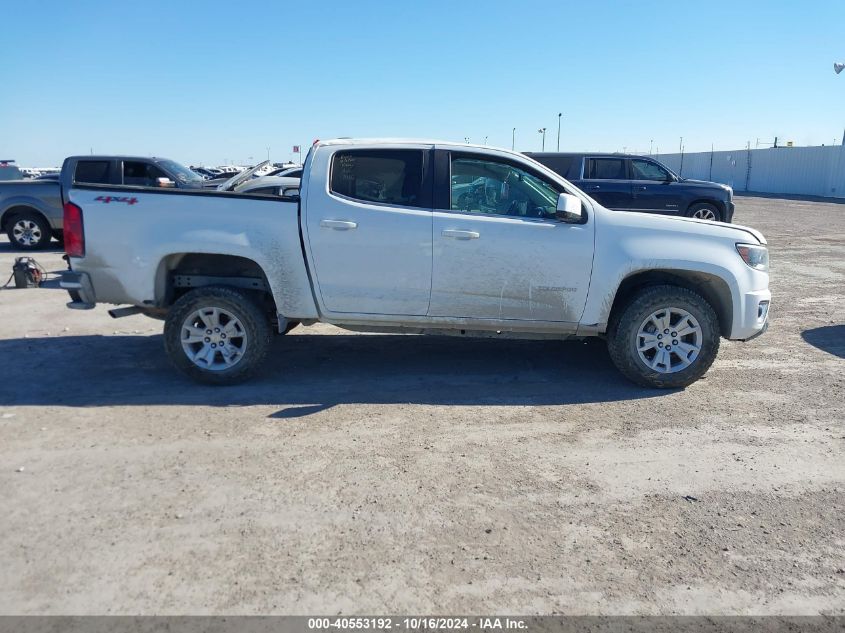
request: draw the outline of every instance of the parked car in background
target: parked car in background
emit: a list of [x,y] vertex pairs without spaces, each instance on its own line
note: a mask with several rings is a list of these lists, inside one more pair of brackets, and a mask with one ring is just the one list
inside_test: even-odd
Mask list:
[[216,174],[206,168],[201,167],[191,166],[190,169],[201,176],[206,180],[211,179],[216,177]]
[[608,209],[676,215],[715,221],[731,222],[734,214],[733,191],[730,187],[718,183],[682,178],[651,157],[619,154],[585,153],[536,153],[530,152],[525,154],[567,179]]
[[[322,322],[357,331],[539,339],[600,336],[606,338],[611,358],[623,374],[640,385],[683,388],[703,375],[716,357],[721,337],[747,341],[767,328],[770,301],[767,241],[756,230],[728,224],[608,210],[539,162],[510,151],[459,143],[339,140],[315,143],[305,161],[300,198],[183,190],[158,191],[132,186],[90,186],[62,176],[69,268],[60,283],[71,295],[70,309],[90,309],[98,303],[125,304],[111,316],[143,314],[164,320],[164,345],[174,365],[192,378],[214,384],[236,383],[252,374],[268,355],[273,332],[284,333],[294,324]],[[132,200],[132,204],[105,204],[107,200]]]
[[301,178],[302,174],[302,167],[285,167],[276,169],[266,174],[266,176],[277,176],[284,177]]
[[22,180],[22,174],[19,168],[15,165],[13,160],[0,160],[0,181],[17,180]]
[[294,196],[299,195],[300,179],[295,177],[265,176],[251,179],[236,186],[233,190],[238,193],[245,193],[284,196]]
[[[13,246],[21,250],[34,250],[46,247],[52,238],[62,239],[63,226],[61,185],[57,180],[45,179],[0,183],[0,230],[6,232]],[[95,185],[108,185],[175,188],[180,189],[201,188],[204,181],[202,177],[175,161],[161,158],[118,156],[85,156],[68,157],[64,162],[63,173],[70,174],[71,182]]]

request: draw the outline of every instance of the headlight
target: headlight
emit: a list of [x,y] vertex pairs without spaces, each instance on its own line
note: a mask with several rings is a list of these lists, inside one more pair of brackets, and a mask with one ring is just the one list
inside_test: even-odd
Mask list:
[[739,243],[736,246],[737,251],[745,263],[752,268],[765,272],[769,271],[769,260],[768,249],[764,246]]

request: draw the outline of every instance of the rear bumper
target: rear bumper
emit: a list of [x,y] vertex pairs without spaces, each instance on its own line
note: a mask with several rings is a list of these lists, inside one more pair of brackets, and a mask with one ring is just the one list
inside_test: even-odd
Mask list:
[[95,307],[96,301],[94,290],[89,277],[86,273],[77,272],[70,270],[62,272],[60,283],[60,287],[68,291],[71,299],[67,307],[73,309],[91,309]]
[[748,341],[764,333],[768,328],[770,312],[771,292],[767,289],[744,293],[742,298],[741,315],[735,315],[734,326],[730,339],[735,340]]

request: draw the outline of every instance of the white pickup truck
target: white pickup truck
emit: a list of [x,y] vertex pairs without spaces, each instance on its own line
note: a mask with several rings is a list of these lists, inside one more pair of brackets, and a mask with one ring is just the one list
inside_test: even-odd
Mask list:
[[175,366],[197,380],[217,384],[239,382],[254,372],[268,353],[273,331],[282,334],[297,324],[329,323],[353,331],[543,339],[598,336],[606,338],[613,362],[629,379],[648,387],[684,387],[701,377],[715,359],[721,337],[748,341],[767,328],[770,300],[767,243],[759,231],[731,224],[608,210],[537,161],[511,151],[451,143],[383,140],[336,140],[314,144],[304,165],[299,197],[289,197],[73,183],[71,174],[63,174],[65,242],[69,264],[61,285],[71,293],[70,308],[87,309],[100,302],[128,306],[110,311],[114,317],[140,313],[165,320],[163,343]]

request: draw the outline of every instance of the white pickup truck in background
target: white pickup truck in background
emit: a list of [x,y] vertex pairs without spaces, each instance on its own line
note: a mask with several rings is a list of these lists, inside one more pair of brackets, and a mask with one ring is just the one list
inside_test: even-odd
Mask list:
[[629,379],[649,387],[684,387],[704,374],[716,356],[721,337],[747,341],[766,330],[770,298],[766,240],[754,229],[722,223],[607,210],[558,175],[522,154],[490,148],[437,142],[338,140],[314,144],[304,165],[299,198],[74,183],[72,173],[62,173],[65,241],[70,266],[61,283],[72,295],[71,308],[89,309],[97,303],[124,304],[112,316],[140,313],[164,319],[165,347],[175,366],[196,379],[218,385],[243,380],[257,369],[269,350],[273,331],[283,333],[298,323],[324,322],[355,331],[526,338],[606,337],[613,362]]

